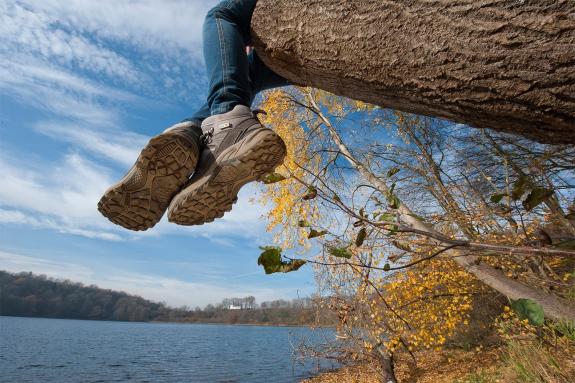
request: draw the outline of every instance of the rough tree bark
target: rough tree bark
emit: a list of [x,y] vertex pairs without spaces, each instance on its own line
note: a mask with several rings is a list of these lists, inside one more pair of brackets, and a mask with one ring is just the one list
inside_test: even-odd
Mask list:
[[441,117],[473,126],[518,134],[544,143],[575,144],[575,0],[569,0],[259,0],[252,21],[252,36],[256,51],[270,68],[295,83],[322,89],[341,95],[382,106],[419,114]]

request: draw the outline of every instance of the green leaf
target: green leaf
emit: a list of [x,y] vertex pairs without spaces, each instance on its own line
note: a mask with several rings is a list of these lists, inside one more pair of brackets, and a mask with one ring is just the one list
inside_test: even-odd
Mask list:
[[523,206],[528,212],[540,204],[549,197],[553,195],[553,190],[544,188],[534,188],[529,194],[523,202]]
[[391,194],[390,194],[387,199],[388,201],[388,206],[393,209],[398,209],[400,205],[400,201],[395,195]]
[[358,247],[360,247],[363,243],[366,238],[367,234],[367,231],[365,227],[361,229],[360,230],[357,235],[355,241],[355,245]]
[[498,193],[491,196],[490,199],[491,202],[496,204],[500,202],[503,198],[503,197],[507,196],[507,193]]
[[575,342],[575,323],[574,321],[566,320],[561,320],[557,322],[556,322],[551,325],[552,327],[553,328],[563,336],[567,338],[573,342]]
[[308,239],[312,239],[318,237],[320,237],[326,234],[329,231],[325,230],[318,231],[314,229],[310,229],[310,231],[308,235]]
[[511,308],[515,311],[519,318],[523,320],[528,319],[529,323],[535,326],[542,326],[544,322],[544,311],[541,305],[530,299],[524,299],[522,298],[517,300],[511,300]]
[[309,186],[307,192],[307,193],[302,196],[302,199],[308,201],[306,200],[311,200],[317,197],[317,190],[315,187],[311,186]]
[[387,176],[388,178],[391,177],[396,174],[400,171],[400,169],[396,167],[395,167],[391,169],[387,172]]
[[329,254],[335,257],[350,259],[352,257],[352,253],[345,247],[329,247],[328,250]]
[[298,226],[303,228],[306,227],[310,227],[311,225],[307,220],[303,219],[298,221]]
[[269,274],[275,272],[281,264],[282,260],[281,259],[281,255],[282,249],[278,247],[266,246],[259,248],[263,250],[258,259],[258,265],[263,265],[266,274]]
[[511,197],[513,200],[517,200],[521,198],[521,197],[525,192],[530,183],[528,178],[526,176],[522,176],[514,183],[512,192],[511,193]]
[[387,263],[383,266],[383,270],[385,271],[389,271],[391,268],[390,264],[388,263]]
[[287,178],[282,175],[278,173],[270,173],[263,177],[263,178],[261,181],[265,184],[271,184],[279,182],[284,180],[287,179]]
[[301,259],[295,259],[287,261],[282,260],[282,256],[281,255],[282,249],[278,247],[269,246],[260,247],[263,251],[258,259],[258,265],[263,266],[266,274],[269,274],[281,272],[285,273],[295,271],[308,262]]
[[384,213],[380,215],[379,214],[378,220],[381,221],[391,222],[395,221],[395,215],[388,213]]

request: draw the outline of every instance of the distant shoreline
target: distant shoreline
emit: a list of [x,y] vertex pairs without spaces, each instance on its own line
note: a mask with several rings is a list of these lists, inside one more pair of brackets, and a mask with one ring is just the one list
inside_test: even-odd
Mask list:
[[295,327],[318,328],[334,328],[334,326],[321,325],[301,324],[279,324],[271,323],[273,324],[267,323],[235,323],[213,322],[176,322],[154,321],[144,323],[159,323],[182,324],[191,324],[214,325],[220,325],[243,326],[247,326],[270,327]]
[[44,319],[70,320],[81,321],[105,322],[120,323],[137,323],[160,324],[171,324],[194,325],[240,326],[265,327],[283,327],[306,328],[333,328],[333,326],[318,325],[296,324],[256,323],[235,323],[213,322],[197,322],[175,321],[136,321],[114,320],[106,320],[75,318],[52,317],[34,316],[23,316],[1,315],[0,313],[0,317],[19,318]]
[[155,302],[126,292],[103,289],[93,285],[88,286],[67,280],[59,280],[28,272],[12,273],[0,270],[0,288],[2,292],[0,315],[23,317],[109,321],[183,323],[220,324],[233,324],[271,326],[303,326],[312,327],[319,325],[333,326],[337,323],[334,313],[326,309],[320,309],[320,302],[309,298],[295,298],[290,301],[281,299],[257,304],[254,296],[239,298],[224,298],[220,304],[209,304],[203,309],[197,307],[193,310],[186,306],[179,308],[173,308],[161,302]]

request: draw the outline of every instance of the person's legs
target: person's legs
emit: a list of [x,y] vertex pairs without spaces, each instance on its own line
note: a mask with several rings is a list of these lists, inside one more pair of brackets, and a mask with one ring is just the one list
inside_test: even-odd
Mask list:
[[258,179],[272,171],[283,162],[286,152],[285,145],[280,137],[272,130],[264,127],[250,109],[251,104],[259,91],[289,84],[285,80],[266,67],[256,54],[246,55],[245,47],[249,44],[251,15],[255,6],[256,0],[226,0],[209,12],[204,25],[204,51],[210,86],[207,103],[195,116],[196,122],[205,117],[208,109],[212,115],[201,122],[205,143],[196,172],[185,189],[175,196],[168,209],[168,219],[172,222],[183,225],[194,225],[206,223],[223,216],[237,200],[237,194],[242,186]]
[[[204,204],[196,217],[185,216],[187,211],[181,211],[184,224],[200,223],[221,215],[230,208],[241,186],[259,177],[279,164],[286,150],[280,138],[270,130],[263,128],[248,108],[259,91],[278,86],[289,85],[287,81],[271,71],[255,54],[246,55],[245,46],[249,45],[251,16],[257,0],[226,0],[209,12],[204,27],[204,50],[210,85],[208,101],[194,115],[154,138],[145,146],[133,167],[123,179],[106,191],[98,205],[99,211],[113,222],[133,230],[144,230],[151,227],[160,220],[169,202],[185,183],[195,167],[201,150],[200,137],[204,120],[215,115],[204,131],[212,133],[202,154],[202,159],[195,175],[207,174],[207,183],[192,182],[186,190],[183,209],[189,209],[190,205]],[[236,165],[230,166],[219,156],[231,146],[237,146],[237,152],[232,156],[226,156],[226,160]],[[214,133],[213,125],[223,121],[226,128]],[[204,192],[200,195],[196,192],[200,189]]]
[[220,114],[228,112],[238,105],[250,106],[259,92],[268,89],[289,85],[288,81],[268,68],[254,52],[247,55],[245,49],[250,43],[250,29],[251,17],[257,0],[225,0],[208,12],[203,28],[204,50],[204,55],[209,83],[209,89],[207,101],[193,116],[186,119],[201,124],[203,120],[214,114]]
[[[247,56],[248,61],[249,75],[248,81],[249,87],[249,100],[246,105],[251,107],[255,98],[259,92],[278,87],[288,86],[291,83],[286,79],[275,73],[264,64],[254,51]],[[185,119],[184,121],[191,121],[200,126],[205,119],[211,116],[210,105],[206,101],[196,113],[190,117]]]
[[249,80],[249,66],[245,48],[250,42],[250,29],[251,17],[256,4],[256,0],[225,0],[208,12],[203,26],[204,56],[209,82],[209,87],[207,103],[212,115],[225,113],[230,111],[237,105],[249,106],[251,96]]
[[[249,99],[245,105],[251,107],[255,98],[259,92],[266,90],[290,85],[290,82],[286,79],[275,73],[264,64],[254,51],[247,56],[248,64],[248,71],[249,75],[248,80]],[[194,115],[184,120],[193,122],[199,126],[201,125],[204,120],[212,115],[208,101],[202,105],[202,106]]]

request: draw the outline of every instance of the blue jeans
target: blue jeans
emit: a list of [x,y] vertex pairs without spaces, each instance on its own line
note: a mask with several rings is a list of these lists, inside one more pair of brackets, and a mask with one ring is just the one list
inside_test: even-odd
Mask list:
[[209,116],[228,112],[238,105],[250,106],[258,92],[272,88],[289,85],[288,81],[271,70],[262,62],[255,52],[247,54],[246,47],[251,43],[250,30],[251,19],[257,0],[224,0],[208,12],[203,27],[203,46],[205,63],[209,80],[209,91],[206,103],[191,117],[186,120],[193,121],[199,124]]

